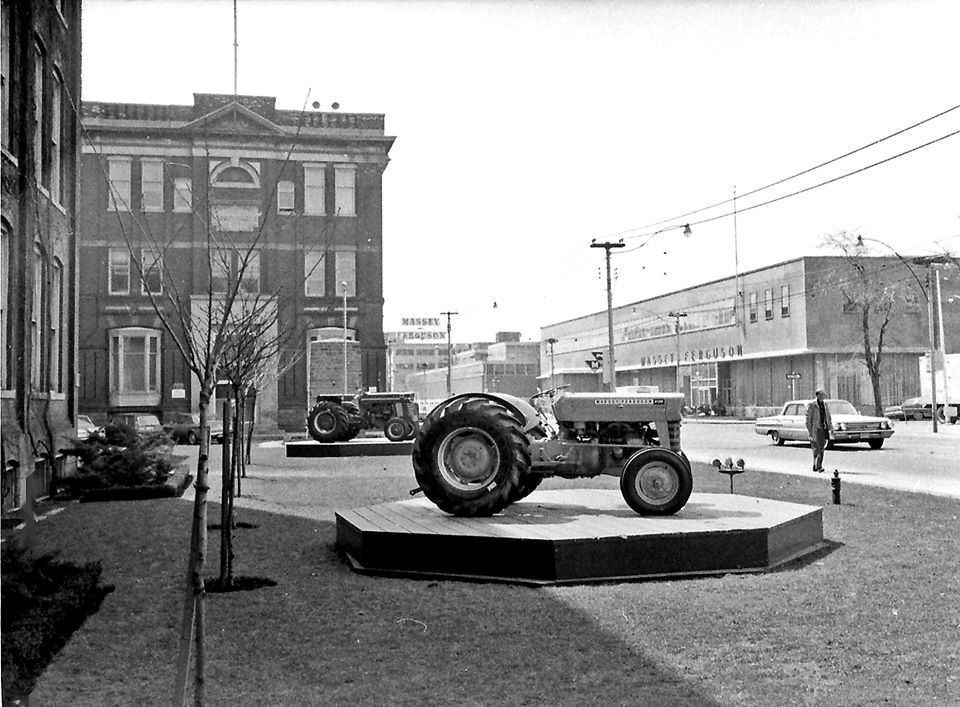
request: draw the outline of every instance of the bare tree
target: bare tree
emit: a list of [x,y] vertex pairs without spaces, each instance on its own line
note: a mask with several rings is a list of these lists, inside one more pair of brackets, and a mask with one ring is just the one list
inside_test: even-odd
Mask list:
[[822,285],[824,289],[833,289],[839,293],[845,309],[859,314],[863,361],[870,378],[876,415],[881,416],[883,412],[881,385],[885,349],[890,333],[891,324],[901,314],[907,311],[916,311],[918,304],[918,291],[907,262],[903,261],[903,275],[891,277],[888,273],[881,273],[877,265],[867,260],[872,254],[862,238],[845,230],[821,237],[821,246],[837,252],[843,260],[843,266],[830,274]]

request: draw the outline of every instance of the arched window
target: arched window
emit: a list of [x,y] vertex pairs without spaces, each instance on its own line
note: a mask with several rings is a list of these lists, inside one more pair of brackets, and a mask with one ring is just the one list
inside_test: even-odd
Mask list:
[[50,390],[57,392],[63,392],[63,351],[64,341],[63,332],[65,324],[64,319],[63,280],[64,270],[63,265],[59,258],[54,258],[52,269],[50,303],[51,308],[50,315]]

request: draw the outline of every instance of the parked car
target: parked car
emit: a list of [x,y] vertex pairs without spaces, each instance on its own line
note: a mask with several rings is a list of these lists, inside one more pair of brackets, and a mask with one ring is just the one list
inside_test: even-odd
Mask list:
[[[861,415],[850,402],[838,399],[829,399],[824,401],[828,408],[833,423],[829,435],[828,447],[838,443],[850,443],[865,442],[873,449],[879,449],[894,432],[892,423],[888,418]],[[786,403],[778,415],[759,418],[755,421],[755,433],[768,436],[775,445],[782,445],[786,441],[808,441],[808,433],[806,427],[806,410],[810,400],[794,400]]]
[[[194,445],[199,443],[200,437],[200,413],[192,413],[178,412],[171,414],[168,420],[164,423],[163,428],[175,443]],[[211,442],[218,444],[222,442],[223,430],[221,419],[209,418],[208,423],[210,428]]]
[[124,413],[113,416],[110,424],[123,425],[133,428],[139,434],[158,432],[162,432],[163,428],[157,416],[152,414],[136,413]]
[[76,429],[76,436],[78,440],[87,440],[98,435],[102,428],[94,423],[88,415],[81,414],[77,416]]
[[[932,406],[930,401],[924,402],[922,398],[917,397],[905,399],[900,405],[887,406],[884,411],[884,415],[890,419],[909,420],[915,420],[932,419]],[[939,419],[943,420],[942,412]]]

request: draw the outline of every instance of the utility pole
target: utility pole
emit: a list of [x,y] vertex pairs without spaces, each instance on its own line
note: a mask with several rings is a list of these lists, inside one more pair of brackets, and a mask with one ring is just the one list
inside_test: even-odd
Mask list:
[[446,312],[441,312],[441,316],[446,316],[447,320],[447,370],[446,383],[447,397],[451,397],[452,393],[452,356],[451,317],[459,312],[449,311]]
[[931,271],[936,270],[932,266],[936,264],[948,264],[951,260],[944,256],[926,256],[914,258],[913,263],[926,267],[926,287],[924,291],[927,302],[928,330],[930,349],[931,402],[932,424],[932,429],[934,433],[938,432],[937,380],[936,373],[936,355],[937,351],[934,320],[934,304],[933,299],[934,291]]
[[590,248],[603,248],[605,252],[606,271],[607,305],[608,345],[608,363],[605,368],[607,375],[609,392],[616,392],[616,376],[614,346],[612,302],[612,286],[610,257],[611,259],[611,249],[626,247],[622,239],[617,242],[608,242],[598,243],[594,240],[590,243]]
[[555,388],[554,373],[555,368],[554,365],[554,345],[559,341],[555,338],[550,336],[546,341],[550,348],[550,389]]
[[676,386],[677,392],[682,392],[681,366],[680,328],[680,318],[688,316],[686,312],[674,311],[670,311],[667,316],[675,318],[676,355]]

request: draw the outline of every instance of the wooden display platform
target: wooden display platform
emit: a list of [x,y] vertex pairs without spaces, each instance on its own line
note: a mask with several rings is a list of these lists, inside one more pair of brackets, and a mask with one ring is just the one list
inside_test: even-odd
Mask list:
[[413,441],[392,442],[383,438],[373,438],[369,439],[356,439],[348,442],[326,443],[321,443],[314,441],[305,441],[289,442],[285,444],[286,457],[342,457],[365,456],[396,456],[411,455],[413,447]]
[[425,497],[336,512],[337,545],[357,572],[385,575],[499,581],[537,585],[597,581],[643,579],[763,571],[824,547],[821,507],[728,494],[693,494],[684,508],[675,516],[645,517],[634,514],[617,491],[599,489],[539,490],[490,518],[457,518],[441,511]]

